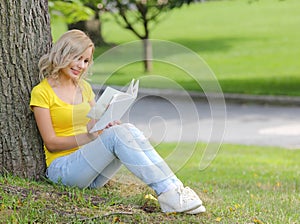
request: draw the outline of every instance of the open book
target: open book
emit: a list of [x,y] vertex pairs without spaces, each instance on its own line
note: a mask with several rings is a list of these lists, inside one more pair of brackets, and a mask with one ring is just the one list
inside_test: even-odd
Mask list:
[[104,129],[107,125],[109,123],[116,120],[120,120],[122,117],[133,103],[137,97],[138,90],[139,84],[139,80],[135,81],[133,78],[126,92],[119,91],[111,87],[107,87],[97,101],[94,107],[93,106],[87,116],[90,118],[99,120],[90,131],[90,133],[100,130]]

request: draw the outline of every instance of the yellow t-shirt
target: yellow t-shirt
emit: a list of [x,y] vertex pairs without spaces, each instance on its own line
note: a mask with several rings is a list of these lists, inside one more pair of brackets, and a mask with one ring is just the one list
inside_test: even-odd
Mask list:
[[[81,104],[73,105],[67,103],[60,99],[56,94],[46,79],[44,79],[36,86],[32,90],[31,94],[30,107],[36,106],[49,109],[51,117],[54,130],[57,136],[71,136],[87,132],[86,125],[89,120],[86,116],[90,109],[90,105],[89,102],[93,100],[95,96],[89,83],[83,80],[82,80],[80,84],[82,91],[83,101]],[[44,148],[47,168],[53,160],[59,157],[67,155],[77,150],[78,147],[53,153],[47,150],[46,146],[44,144]]]

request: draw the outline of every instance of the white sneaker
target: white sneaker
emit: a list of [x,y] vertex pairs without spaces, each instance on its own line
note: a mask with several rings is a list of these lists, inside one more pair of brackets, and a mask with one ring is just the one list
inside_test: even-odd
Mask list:
[[194,215],[197,214],[206,212],[206,208],[202,205],[201,206],[193,210],[185,212],[188,214]]
[[168,191],[158,196],[158,201],[163,212],[167,213],[176,212],[186,212],[191,211],[196,209],[202,205],[202,202],[198,196],[193,190],[188,187],[182,187],[184,186],[180,187]]

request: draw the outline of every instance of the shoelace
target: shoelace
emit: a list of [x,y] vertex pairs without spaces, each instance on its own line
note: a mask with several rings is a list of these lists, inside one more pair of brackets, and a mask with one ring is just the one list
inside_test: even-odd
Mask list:
[[193,192],[189,187],[185,187],[181,186],[177,188],[177,191],[179,195],[179,199],[180,207],[182,207],[183,201],[193,200],[195,197],[194,193]]

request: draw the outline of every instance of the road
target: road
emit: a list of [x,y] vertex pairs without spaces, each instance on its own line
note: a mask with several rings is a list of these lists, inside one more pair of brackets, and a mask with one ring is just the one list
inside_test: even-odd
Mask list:
[[225,107],[217,102],[209,103],[203,100],[191,100],[180,97],[170,97],[166,98],[154,96],[144,96],[139,98],[123,119],[134,124],[143,131],[146,136],[151,140],[157,142],[192,142],[201,141],[206,142],[229,143],[248,145],[269,146],[277,146],[292,149],[300,149],[300,106],[291,106],[269,105],[249,103],[242,103],[226,102]]

